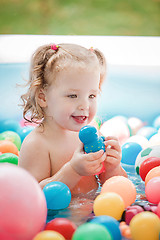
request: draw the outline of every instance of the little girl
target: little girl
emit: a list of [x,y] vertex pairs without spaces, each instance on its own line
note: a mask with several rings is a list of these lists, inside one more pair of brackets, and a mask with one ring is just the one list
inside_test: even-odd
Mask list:
[[105,139],[106,153],[102,150],[95,153],[84,154],[83,145],[80,141],[78,135],[80,129],[92,121],[96,113],[97,107],[97,98],[106,74],[106,63],[103,55],[98,49],[87,49],[81,46],[73,44],[57,44],[41,46],[35,53],[32,58],[30,73],[29,86],[28,92],[21,97],[24,103],[24,110],[23,115],[26,120],[29,113],[31,121],[40,123],[24,140],[20,151],[19,160],[19,165],[29,171],[37,180],[42,188],[47,184],[53,181],[60,181],[66,184],[73,193],[86,193],[93,189],[98,188],[98,184],[94,175],[101,170],[103,161],[105,166],[106,171],[100,174],[99,178],[102,184],[107,179],[115,175],[120,175],[127,176],[125,172],[120,165],[121,157],[121,149],[118,140],[114,137],[108,137]]

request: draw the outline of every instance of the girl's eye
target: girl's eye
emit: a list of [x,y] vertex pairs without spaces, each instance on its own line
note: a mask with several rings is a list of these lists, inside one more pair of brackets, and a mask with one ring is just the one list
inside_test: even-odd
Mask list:
[[96,98],[96,95],[92,94],[88,96],[90,97],[88,98],[94,99],[92,98]]
[[77,98],[77,95],[76,94],[72,94],[67,96],[70,98]]

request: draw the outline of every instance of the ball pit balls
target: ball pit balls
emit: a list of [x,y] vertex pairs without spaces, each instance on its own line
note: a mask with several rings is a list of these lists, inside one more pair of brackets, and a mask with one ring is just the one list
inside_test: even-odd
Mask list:
[[130,137],[126,140],[126,143],[133,142],[134,142],[140,145],[142,148],[143,149],[147,148],[149,146],[149,142],[148,139],[143,136],[139,135],[135,135]]
[[75,232],[77,228],[75,224],[71,221],[69,219],[63,218],[56,218],[52,220],[46,224],[45,230],[53,230],[60,233],[66,240],[68,240],[72,239],[72,236],[74,232]]
[[154,119],[153,123],[153,127],[154,127],[158,130],[160,127],[160,115],[159,115]]
[[20,137],[16,132],[10,131],[6,131],[0,134],[0,140],[9,140],[15,144],[19,151],[21,146],[21,141]]
[[103,225],[109,232],[110,233],[113,240],[120,240],[122,239],[121,232],[119,226],[119,222],[112,217],[110,216],[100,216],[93,218],[90,222],[90,223],[94,223]]
[[20,127],[17,133],[18,133],[20,137],[22,142],[23,142],[24,138],[36,127],[31,126],[28,126],[24,127]]
[[122,198],[125,204],[125,207],[127,207],[131,205],[131,204],[135,202],[136,196],[136,189],[132,181],[125,177],[121,176],[114,176],[106,180],[101,189],[101,193],[114,192],[120,195]]
[[65,238],[59,233],[55,231],[48,230],[44,230],[46,231],[43,231],[37,234],[33,239],[34,240],[65,240]]
[[45,197],[39,185],[35,179],[25,170],[17,166],[6,163],[1,163],[0,170],[0,204],[1,208],[0,215],[0,239],[10,240],[11,239],[21,239],[26,240],[31,239],[40,231],[44,228],[46,221],[47,213],[47,209]]
[[160,201],[160,177],[155,177],[153,178],[146,184],[145,189],[145,193],[148,201],[154,204],[158,204]]
[[109,232],[103,225],[92,223],[85,223],[81,225],[80,225],[75,232],[73,236],[72,240],[113,240]]
[[145,137],[149,140],[153,135],[157,133],[157,129],[153,127],[149,126],[145,126],[141,128],[137,133],[137,135],[140,135]]
[[19,123],[18,122],[18,121],[11,119],[6,119],[4,120],[0,120],[0,133],[4,132],[5,131],[11,131],[18,132],[18,130],[20,127]]
[[112,217],[116,219],[116,220],[120,220],[123,212],[125,208],[124,202],[122,198],[119,194],[112,192],[109,192],[105,193],[98,195],[94,201],[93,208],[94,213],[96,216],[107,215]]
[[142,149],[142,148],[138,143],[132,142],[128,142],[123,145],[122,146],[122,156],[121,163],[124,163],[130,165],[135,165],[135,163],[137,156]]
[[160,219],[160,201],[158,204],[156,213],[159,217]]
[[135,167],[137,174],[139,174],[139,170],[141,163],[145,160],[150,157],[160,157],[160,146],[153,146],[142,150],[138,155],[136,159],[135,166]]
[[158,176],[160,177],[160,166],[156,167],[155,167],[148,172],[145,179],[145,186],[147,184],[149,180],[155,177],[159,177]]
[[109,136],[114,136],[118,138],[120,142],[121,145],[128,139],[130,135],[130,131],[128,127],[126,118],[125,118],[121,116],[117,116],[115,117],[114,117],[105,122],[101,125],[100,130],[101,134],[106,137]]
[[140,176],[144,182],[145,180],[145,178],[148,172],[155,167],[160,166],[160,158],[155,157],[152,157],[148,158],[142,162],[142,164],[140,165],[139,172]]
[[8,140],[1,140],[0,143],[0,152],[3,153],[12,153],[18,156],[18,150],[15,144]]
[[149,146],[151,146],[160,145],[160,133],[158,133],[156,134],[150,138],[149,142]]
[[143,125],[142,119],[141,121],[140,119],[135,117],[132,117],[128,119],[128,124],[131,130],[131,135],[135,135],[139,129],[143,127],[144,123]]
[[153,213],[148,211],[145,211],[138,214],[133,217],[130,223],[131,235],[133,240],[143,240],[141,239],[150,240],[159,240],[160,225],[160,221],[158,216],[157,215]]
[[0,157],[0,163],[2,163],[7,162],[13,164],[18,165],[18,156],[14,154],[10,153],[3,153],[5,154],[1,154]]
[[51,210],[58,210],[63,209],[68,207],[71,201],[71,194],[70,190],[67,185],[61,182],[55,181],[47,184],[43,189],[44,194],[46,199],[47,204],[47,208]]

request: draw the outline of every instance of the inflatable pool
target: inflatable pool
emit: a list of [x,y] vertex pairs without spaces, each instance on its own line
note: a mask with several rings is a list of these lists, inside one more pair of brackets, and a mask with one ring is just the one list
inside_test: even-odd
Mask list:
[[[160,116],[160,106],[159,108],[160,98],[160,37],[116,37],[94,36],[55,36],[9,35],[0,35],[0,130],[1,140],[3,140],[1,125],[8,119],[14,121],[15,119],[18,125],[22,118],[22,110],[20,106],[20,97],[25,91],[25,81],[28,77],[29,67],[29,62],[32,54],[37,47],[46,43],[54,43],[71,42],[83,45],[88,48],[92,46],[99,49],[104,52],[107,60],[107,76],[102,88],[102,92],[99,98],[97,115],[99,120],[103,123],[102,127],[110,130],[110,125],[104,125],[109,119],[113,119],[112,125],[117,123],[121,125],[117,129],[126,141],[130,136],[135,137],[132,128],[129,132],[129,123],[128,119],[136,118],[142,121],[144,125],[152,126],[157,116]],[[123,212],[121,221],[125,220],[129,225],[129,219],[141,211],[148,221],[146,224],[150,224],[150,219],[154,218],[159,229],[159,220],[156,214],[147,215],[149,211],[154,213],[156,206],[152,200],[150,205],[145,195],[145,183],[135,171],[139,172],[140,164],[146,156],[157,158],[158,163],[154,162],[154,164],[160,164],[160,150],[159,146],[149,148],[146,155],[146,149],[150,137],[154,134],[159,134],[160,120],[159,125],[153,134],[149,129],[142,147],[137,143],[127,142],[122,144],[122,164],[128,175],[128,180],[117,181],[122,184],[118,189],[122,189],[123,181],[132,181],[129,184],[132,188],[134,200],[130,204],[129,208]],[[82,194],[73,197],[69,206],[64,209],[48,209],[47,219],[47,223],[54,219],[64,218],[71,221],[82,229],[77,231],[82,231],[85,227],[83,223],[97,221],[94,215],[97,211],[93,211],[93,206],[102,189],[100,186],[98,191],[92,191],[87,194]],[[121,234],[125,226],[120,227],[114,226],[115,223],[112,218],[111,236],[100,239],[124,239],[132,239],[125,234]],[[23,142],[25,135],[23,129],[18,126],[20,137]],[[144,153],[139,158],[135,166],[135,159],[142,148],[144,149]],[[130,227],[133,228],[132,234],[137,234],[139,224],[135,227]],[[136,156],[135,158],[131,151],[126,152],[133,147],[136,152]],[[131,197],[131,188],[123,195]],[[92,227],[84,231],[93,231],[94,225],[87,225]],[[128,159],[131,160],[131,155],[134,157],[133,162],[128,164]],[[101,234],[104,230],[104,237],[107,233],[103,228],[99,230]],[[84,239],[74,235],[73,240]],[[114,236],[116,228],[118,232],[118,237]],[[157,190],[160,183],[160,176],[157,185]],[[18,164],[16,159],[11,163]],[[149,235],[150,234],[155,235],[154,229]],[[144,138],[143,133],[141,137],[140,141]],[[28,128],[28,133],[33,129]],[[127,128],[127,134],[123,134]],[[160,143],[160,138],[156,138]],[[154,148],[159,148],[155,152]],[[55,239],[65,239],[63,237]],[[93,236],[95,240],[99,239]],[[139,145],[137,149],[136,143]],[[85,237],[85,239],[93,239]],[[49,225],[46,226],[50,229]],[[15,171],[18,171],[15,167]]]

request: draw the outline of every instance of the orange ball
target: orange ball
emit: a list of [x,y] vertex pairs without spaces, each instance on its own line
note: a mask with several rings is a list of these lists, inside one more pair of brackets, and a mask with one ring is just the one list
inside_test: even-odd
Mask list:
[[32,239],[35,240],[65,240],[65,238],[59,233],[55,231],[50,230],[46,230],[41,232],[40,232]]
[[102,187],[101,192],[102,193],[110,192],[114,192],[120,195],[122,198],[125,204],[125,208],[129,206],[133,203],[135,202],[136,198],[136,189],[134,185],[128,178],[121,176],[115,176],[105,181],[105,182]]
[[148,182],[148,181],[155,177],[160,177],[160,166],[159,166],[152,168],[147,174],[145,178],[145,186]]
[[3,140],[1,141],[0,142],[0,152],[3,153],[12,153],[18,156],[19,154],[18,153],[18,149],[14,143],[8,140]]
[[105,215],[110,216],[116,219],[116,220],[120,220],[123,213],[125,209],[124,202],[120,195],[116,194],[118,193],[111,192],[107,192],[109,193],[104,193],[97,196],[97,197],[94,201],[93,208],[94,214],[97,216]]

